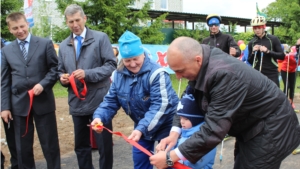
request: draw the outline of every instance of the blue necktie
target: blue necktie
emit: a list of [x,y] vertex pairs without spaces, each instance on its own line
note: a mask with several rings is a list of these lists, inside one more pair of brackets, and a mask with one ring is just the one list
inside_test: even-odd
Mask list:
[[27,52],[25,46],[25,45],[27,41],[22,41],[19,43],[21,46],[21,48],[22,54],[25,60],[27,60]]
[[76,38],[78,42],[77,41],[76,55],[76,61],[78,61],[79,57],[82,44],[81,40],[82,42],[82,37],[80,36],[76,36]]

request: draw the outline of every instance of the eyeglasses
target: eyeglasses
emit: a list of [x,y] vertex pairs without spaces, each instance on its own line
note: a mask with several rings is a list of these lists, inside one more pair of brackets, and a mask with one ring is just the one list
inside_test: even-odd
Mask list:
[[215,24],[210,24],[207,26],[212,27],[214,26],[217,27],[221,24],[219,24],[213,23]]

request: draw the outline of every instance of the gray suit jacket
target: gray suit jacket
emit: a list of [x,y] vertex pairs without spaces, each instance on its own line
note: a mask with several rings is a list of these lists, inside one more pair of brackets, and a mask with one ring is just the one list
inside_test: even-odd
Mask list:
[[29,108],[29,96],[27,92],[34,87],[38,83],[42,85],[44,89],[40,95],[34,96],[32,108],[37,114],[41,115],[55,111],[55,104],[54,95],[52,89],[57,80],[57,67],[58,61],[56,53],[51,40],[31,35],[28,51],[27,60],[23,58],[17,39],[10,44],[2,48],[1,67],[1,111],[6,110],[10,110],[14,115],[23,116],[27,116]]
[[[78,69],[83,69],[85,73],[85,80],[87,87],[88,91],[85,100],[81,100],[76,97],[70,85],[67,85],[69,94],[68,98],[70,107],[70,114],[78,116],[90,115],[94,113],[95,109],[99,106],[108,90],[110,86],[110,77],[112,73],[116,68],[117,63],[115,57],[113,53],[112,47],[108,37],[105,33],[97,31],[92,30],[87,28],[86,35],[85,39],[82,45],[80,56],[76,63],[75,56],[75,49],[73,43],[73,39],[72,34],[68,37],[60,44],[58,70],[59,74],[66,73],[70,74],[74,71]],[[77,80],[79,91],[82,91],[82,86]]]

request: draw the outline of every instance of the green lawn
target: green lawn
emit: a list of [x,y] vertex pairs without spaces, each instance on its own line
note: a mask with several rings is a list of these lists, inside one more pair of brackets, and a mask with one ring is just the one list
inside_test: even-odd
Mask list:
[[67,88],[63,87],[60,83],[59,80],[54,86],[53,88],[54,94],[56,98],[63,98],[68,96]]
[[[300,74],[298,71],[296,79],[296,86],[295,84],[296,88],[295,86],[295,92],[293,93],[300,93],[300,89],[297,88],[297,86],[300,86]],[[280,84],[280,88],[283,92],[284,84],[283,86],[283,82],[281,79]]]
[[[54,87],[54,91],[55,97],[59,98],[66,97],[67,97],[67,88],[60,86],[62,85],[58,82],[57,82]],[[176,78],[175,74],[171,74],[170,76],[172,83],[172,85],[177,94],[178,94],[180,81]],[[180,97],[182,93],[187,85],[188,81],[189,80],[183,79],[181,80],[180,91]],[[296,84],[295,94],[296,93],[300,93],[300,89],[297,88],[297,86],[300,86],[300,74],[298,73]],[[280,87],[282,91],[283,89],[283,82],[281,79],[280,83]]]

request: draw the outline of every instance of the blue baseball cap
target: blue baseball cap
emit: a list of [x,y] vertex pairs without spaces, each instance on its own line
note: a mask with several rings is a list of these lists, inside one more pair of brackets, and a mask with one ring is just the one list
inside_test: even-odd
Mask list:
[[215,18],[211,18],[208,22],[208,25],[219,25],[220,23],[219,19]]
[[122,34],[118,41],[119,43],[119,50],[122,58],[132,58],[140,55],[145,52],[142,46],[141,39],[137,36],[131,32],[127,30],[126,32]]

